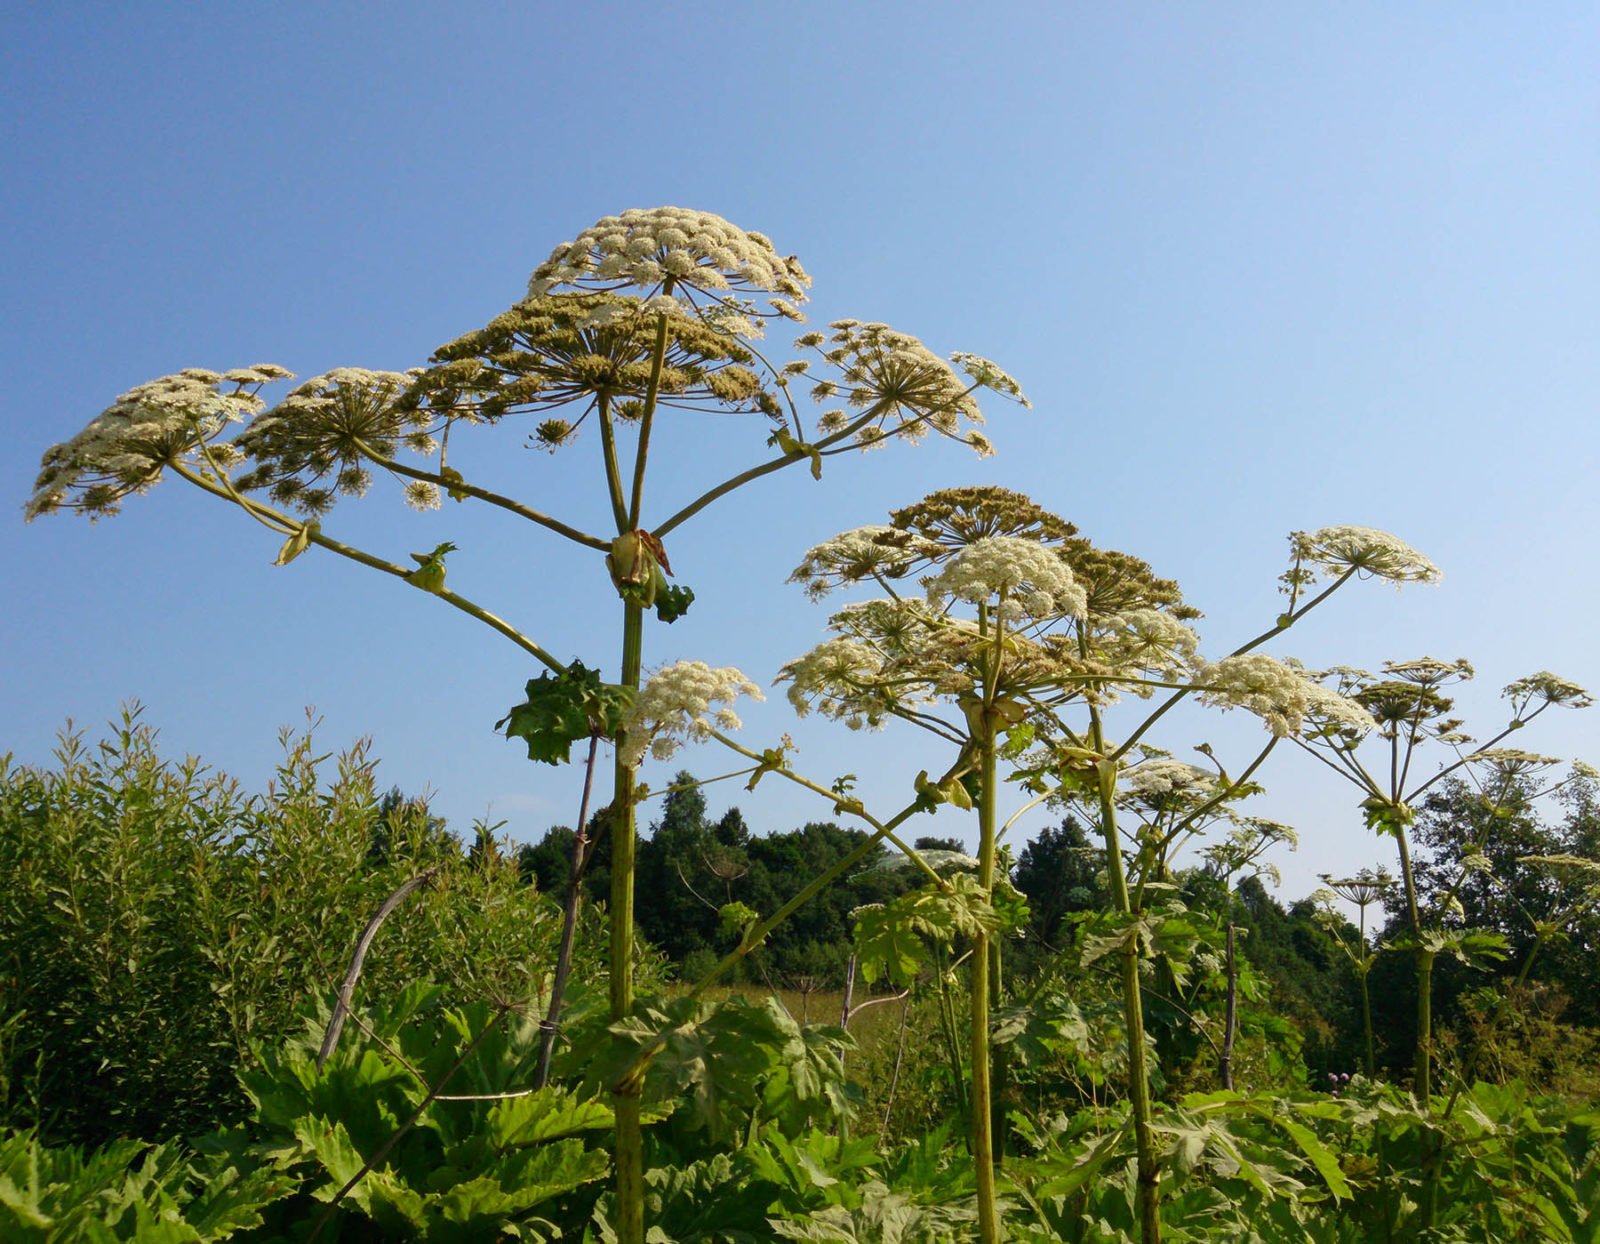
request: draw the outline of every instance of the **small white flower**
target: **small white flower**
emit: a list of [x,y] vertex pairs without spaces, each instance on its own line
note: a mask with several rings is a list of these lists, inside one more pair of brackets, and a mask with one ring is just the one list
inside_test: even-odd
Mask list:
[[421,512],[441,509],[441,492],[438,486],[430,482],[422,481],[409,481],[404,488],[404,500],[408,506]]

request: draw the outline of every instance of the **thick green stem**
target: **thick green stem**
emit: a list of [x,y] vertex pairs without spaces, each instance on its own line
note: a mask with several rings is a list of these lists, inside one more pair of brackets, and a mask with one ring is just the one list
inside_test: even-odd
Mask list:
[[[970,1014],[972,1156],[976,1174],[979,1237],[983,1244],[996,1244],[1000,1240],[995,1184],[995,1137],[990,1056],[991,947],[989,934],[981,931],[973,936]],[[987,703],[983,710],[981,732],[976,740],[981,756],[981,795],[979,805],[979,882],[983,893],[991,894],[994,882],[997,778],[995,713]]]
[[616,451],[614,427],[608,399],[601,397],[598,402],[597,418],[600,426],[600,436],[607,487],[619,536],[630,530],[628,523],[629,516],[624,496]]
[[[634,885],[636,832],[635,768],[621,760],[621,740],[614,769],[614,791],[611,820],[612,844],[610,903],[609,992],[611,1017],[615,1023],[628,1017],[633,1007]],[[643,1077],[625,1077],[612,1087],[616,1126],[616,1228],[619,1244],[644,1244],[644,1169],[640,1103]],[[643,611],[638,602],[625,601],[621,685],[638,688],[642,664]]]
[[[1231,911],[1226,933],[1226,974],[1227,980],[1223,1037],[1221,1053],[1219,1060],[1219,1076],[1222,1089],[1233,1091],[1233,1059],[1237,1030],[1238,972],[1236,954],[1236,927],[1232,920]],[[1226,897],[1231,909],[1233,898],[1231,891]]]
[[1362,998],[1365,1050],[1365,1074],[1371,1080],[1376,1077],[1375,1050],[1370,996],[1369,975],[1371,958],[1366,935],[1366,903],[1361,903],[1360,908],[1360,920],[1359,929],[1361,953],[1359,976]]
[[[659,391],[667,344],[667,315],[659,314],[656,336],[652,351],[651,368],[640,420],[627,529],[637,529],[641,523],[643,489],[654,417],[659,399]],[[671,295],[672,279],[668,278],[663,287],[663,294]]]
[[[1121,954],[1125,1017],[1127,1029],[1130,1103],[1134,1114],[1137,1161],[1137,1200],[1141,1244],[1159,1244],[1161,1237],[1158,1158],[1153,1128],[1139,970],[1141,958],[1140,938],[1130,937]],[[1099,797],[1108,876],[1117,910],[1126,919],[1132,919],[1133,913],[1122,857],[1114,800],[1117,768],[1114,761],[1104,761],[1099,768]],[[1103,736],[1097,710],[1091,710],[1096,751],[1103,750]]]
[[1403,824],[1396,822],[1394,831],[1398,846],[1409,923],[1416,944],[1415,957],[1417,976],[1417,1029],[1414,1062],[1414,1090],[1423,1112],[1428,1113],[1431,1090],[1431,977],[1434,954],[1423,947],[1423,932],[1408,841]]

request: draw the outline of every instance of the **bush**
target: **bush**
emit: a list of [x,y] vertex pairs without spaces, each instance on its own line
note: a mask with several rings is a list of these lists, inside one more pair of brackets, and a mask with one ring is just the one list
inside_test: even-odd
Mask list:
[[[193,757],[176,764],[158,756],[155,733],[133,708],[94,746],[73,730],[62,734],[53,769],[23,768],[0,756],[0,906],[0,1125],[38,1128],[47,1139],[83,1143],[130,1135],[150,1140],[196,1134],[243,1117],[247,1106],[234,1077],[253,1061],[252,1044],[276,1045],[302,1026],[298,1013],[339,983],[359,931],[385,896],[427,867],[438,871],[382,929],[362,976],[364,994],[392,994],[414,979],[439,979],[457,1001],[527,997],[538,992],[552,956],[560,913],[492,852],[469,859],[420,804],[400,805],[379,818],[372,763],[362,743],[335,757],[316,754],[310,733],[283,732],[284,758],[265,795],[253,795]],[[598,961],[579,965],[589,979],[602,974]]]

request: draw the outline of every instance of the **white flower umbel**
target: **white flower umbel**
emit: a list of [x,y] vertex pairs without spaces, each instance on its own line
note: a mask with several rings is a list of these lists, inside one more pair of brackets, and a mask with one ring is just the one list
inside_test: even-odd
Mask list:
[[657,672],[641,687],[623,721],[624,738],[618,753],[625,765],[638,766],[647,749],[655,760],[667,760],[686,742],[707,740],[713,731],[740,729],[741,721],[728,705],[742,694],[759,701],[765,699],[759,687],[735,667],[714,668],[700,661],[680,661]]
[[1156,757],[1143,762],[1127,772],[1124,778],[1124,789],[1128,795],[1144,800],[1161,801],[1173,795],[1208,797],[1216,792],[1216,776],[1211,772],[1169,757]]
[[1386,579],[1397,584],[1408,582],[1437,583],[1443,574],[1432,561],[1411,546],[1389,533],[1368,527],[1344,525],[1326,527],[1310,533],[1294,532],[1290,538],[1295,556],[1305,563],[1322,568],[1324,572],[1335,575],[1353,567],[1360,574]]
[[[969,445],[983,457],[993,451],[985,437],[962,423],[983,424],[982,414],[970,390],[980,382],[965,383],[950,365],[913,336],[895,331],[884,324],[842,320],[829,325],[833,332],[826,339],[818,331],[802,335],[795,343],[798,348],[816,349],[838,373],[838,379],[820,379],[811,389],[812,398],[819,403],[839,401],[856,412],[872,409],[876,416],[854,434],[862,449],[876,447],[892,436],[914,441],[924,438],[930,430]],[[819,431],[829,435],[850,426],[859,415],[844,408],[826,411],[819,420]]]
[[929,601],[937,607],[952,599],[981,604],[1003,597],[1030,619],[1041,620],[1070,615],[1080,617],[1087,611],[1087,595],[1074,579],[1071,571],[1055,552],[1033,541],[1011,536],[981,537],[965,547],[925,584]]
[[[363,496],[367,487],[367,455],[373,453],[392,458],[404,450],[426,455],[438,448],[427,428],[435,416],[425,410],[401,402],[417,374],[341,367],[299,384],[278,404],[256,417],[235,442],[255,463],[237,483],[245,490],[268,489],[273,500],[315,515],[327,512],[336,494]],[[416,508],[434,508],[417,489],[408,486],[405,500]]]
[[1572,708],[1584,708],[1593,704],[1593,697],[1580,685],[1546,671],[1512,682],[1501,692],[1504,697],[1512,700],[1520,717],[1530,705],[1552,704]]
[[856,638],[842,637],[825,641],[781,668],[777,681],[791,683],[786,696],[798,715],[805,716],[814,708],[829,719],[843,721],[850,729],[881,728],[893,703],[890,696],[879,684],[886,664],[881,654],[868,644]]
[[618,216],[604,217],[572,241],[558,246],[530,277],[529,297],[537,297],[561,285],[608,289],[631,286],[653,290],[670,278],[677,287],[691,287],[716,294],[726,291],[760,291],[782,296],[771,301],[774,313],[799,319],[793,304],[803,302],[811,280],[795,257],[780,257],[769,238],[759,233],[745,230],[712,213],[674,207],[631,209]]
[[1338,731],[1370,732],[1377,725],[1371,715],[1359,704],[1311,680],[1301,671],[1264,654],[1253,653],[1229,657],[1203,667],[1197,676],[1200,702],[1227,708],[1240,706],[1260,717],[1275,736],[1284,737],[1301,733],[1307,724]]
[[[1149,673],[1174,679],[1191,672],[1199,665],[1198,637],[1194,630],[1168,613],[1154,609],[1133,609],[1109,618],[1098,629],[1095,642],[1098,657],[1114,669]],[[1152,692],[1151,688],[1137,685],[1130,689],[1146,699]]]
[[789,582],[801,583],[810,599],[819,600],[838,587],[872,578],[893,579],[903,577],[909,568],[920,561],[939,556],[942,551],[939,545],[916,534],[885,525],[872,525],[844,532],[809,549],[800,565],[791,574]]
[[52,447],[43,456],[34,494],[24,508],[28,520],[64,508],[79,509],[93,516],[114,514],[122,497],[150,489],[159,479],[163,468],[192,453],[219,434],[228,423],[246,420],[263,406],[256,392],[263,385],[293,374],[269,363],[222,373],[192,368],[142,384],[123,394],[72,439]]

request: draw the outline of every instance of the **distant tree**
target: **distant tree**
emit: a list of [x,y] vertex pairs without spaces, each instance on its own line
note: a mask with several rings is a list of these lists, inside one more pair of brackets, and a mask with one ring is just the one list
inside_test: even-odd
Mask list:
[[375,810],[367,858],[371,866],[382,866],[401,858],[430,859],[442,854],[453,854],[460,850],[460,842],[448,829],[446,819],[433,814],[426,796],[406,796],[397,784],[391,787],[380,799]]
[[[1453,927],[1497,932],[1508,940],[1508,955],[1492,972],[1508,978],[1519,972],[1536,945],[1536,924],[1577,906],[1580,910],[1538,949],[1528,979],[1556,985],[1573,1000],[1563,1018],[1587,1026],[1600,1026],[1600,999],[1595,988],[1594,963],[1600,960],[1600,911],[1582,902],[1586,878],[1580,873],[1529,861],[1530,857],[1570,857],[1600,861],[1600,790],[1594,780],[1582,779],[1565,784],[1553,797],[1562,819],[1551,822],[1542,812],[1535,781],[1520,781],[1491,800],[1463,781],[1448,781],[1431,793],[1421,809],[1414,834],[1420,850],[1416,868],[1418,891],[1431,902],[1453,891],[1461,909],[1447,918]],[[1437,1010],[1446,1023],[1458,1022],[1460,994],[1485,982],[1485,973],[1446,961],[1439,966]],[[1464,861],[1480,854],[1488,863],[1464,867]]]
[[[570,881],[575,834],[571,826],[552,826],[537,844],[523,844],[517,853],[517,864],[524,879],[559,902],[564,902]],[[611,837],[609,830],[609,811],[604,809],[590,817],[587,836],[590,847],[589,862],[583,878],[583,888],[586,901],[604,906],[609,896]]]
[[1099,909],[1107,903],[1107,895],[1099,874],[1103,867],[1101,846],[1091,841],[1080,823],[1070,815],[1057,827],[1046,827],[1020,852],[1014,874],[1015,887],[1028,898],[1033,936],[1050,946],[1058,945],[1064,935],[1062,926],[1066,916],[1073,912]]

